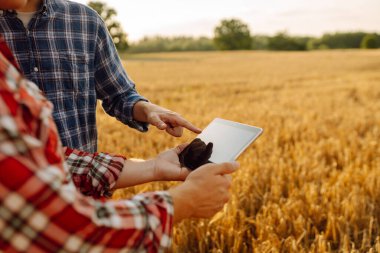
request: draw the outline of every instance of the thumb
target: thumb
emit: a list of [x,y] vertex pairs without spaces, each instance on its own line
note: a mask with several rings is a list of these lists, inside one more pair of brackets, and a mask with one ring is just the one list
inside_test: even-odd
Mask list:
[[167,128],[167,125],[161,120],[159,116],[155,115],[153,117],[152,115],[149,121],[149,123],[157,127],[158,129],[163,130]]
[[235,162],[230,162],[222,163],[217,165],[215,171],[213,172],[217,175],[231,174],[231,173],[235,172],[238,167],[239,167],[239,163],[234,161]]
[[178,155],[190,144],[188,143],[184,143],[182,144],[181,144],[174,148],[174,150]]

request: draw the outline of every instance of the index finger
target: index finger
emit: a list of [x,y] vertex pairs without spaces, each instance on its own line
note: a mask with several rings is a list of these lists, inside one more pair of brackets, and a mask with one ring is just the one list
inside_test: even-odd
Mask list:
[[191,123],[182,117],[178,115],[175,115],[174,122],[175,120],[176,124],[185,128],[186,128],[191,131],[198,134],[202,132],[202,130]]

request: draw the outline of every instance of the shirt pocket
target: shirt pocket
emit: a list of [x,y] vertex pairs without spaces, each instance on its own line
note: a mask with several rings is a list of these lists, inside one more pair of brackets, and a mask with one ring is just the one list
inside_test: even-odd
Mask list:
[[59,52],[53,53],[52,57],[41,60],[44,79],[43,84],[45,93],[49,94],[56,93],[54,94],[77,95],[87,93],[90,87],[89,58],[88,54],[75,52],[65,51],[67,52]]

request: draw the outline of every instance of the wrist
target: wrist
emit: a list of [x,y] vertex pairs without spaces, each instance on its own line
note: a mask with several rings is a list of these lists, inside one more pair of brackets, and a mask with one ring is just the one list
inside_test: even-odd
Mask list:
[[156,170],[156,159],[149,159],[144,161],[144,165],[146,169],[145,172],[147,173],[149,180],[148,182],[157,181],[159,181],[159,179],[157,179]]
[[173,219],[174,223],[177,223],[184,219],[192,217],[195,211],[195,202],[193,199],[193,195],[191,191],[188,186],[184,183],[174,188],[169,189],[169,194],[171,195],[173,202],[174,211],[174,215]]
[[154,175],[154,165],[153,161],[149,160],[133,159],[133,158],[125,161],[122,171],[115,185],[114,189],[123,188],[132,186],[153,181]]
[[148,106],[149,108],[149,102],[142,100],[140,100],[136,102],[133,108],[133,116],[134,120],[142,122],[147,122],[148,113],[149,111]]

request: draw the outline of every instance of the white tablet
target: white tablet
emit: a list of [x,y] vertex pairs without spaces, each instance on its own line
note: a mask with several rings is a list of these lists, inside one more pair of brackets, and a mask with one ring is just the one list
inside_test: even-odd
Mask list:
[[212,154],[209,160],[215,163],[230,162],[235,160],[254,140],[258,138],[263,131],[263,129],[257,127],[239,123],[218,118],[216,118],[196,137],[199,138],[206,143],[213,142],[213,149]]

